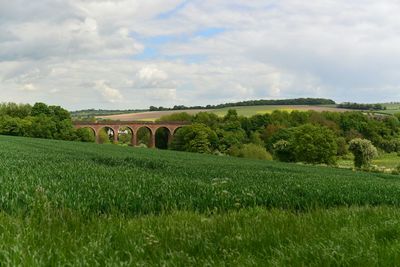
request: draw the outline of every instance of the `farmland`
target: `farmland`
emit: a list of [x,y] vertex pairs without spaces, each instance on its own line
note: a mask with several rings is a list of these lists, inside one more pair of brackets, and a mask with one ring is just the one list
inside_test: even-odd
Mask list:
[[399,261],[400,230],[400,176],[365,173],[332,168],[233,158],[227,157],[94,144],[0,136],[0,262],[10,265],[104,265],[108,264],[143,265],[259,265],[266,264],[283,266],[288,265],[393,265]]
[[195,114],[199,112],[210,112],[216,114],[221,117],[227,114],[229,109],[235,109],[238,113],[238,114],[246,117],[250,117],[254,115],[260,114],[271,113],[275,110],[278,110],[290,112],[295,110],[304,111],[310,110],[319,111],[333,111],[342,112],[348,110],[337,108],[333,106],[324,106],[290,105],[266,105],[262,106],[243,106],[215,109],[189,110],[157,111],[134,113],[130,113],[114,115],[97,116],[96,118],[115,120],[126,121],[153,121],[163,116],[181,112],[185,112],[189,114]]
[[384,105],[386,108],[386,110],[383,110],[375,113],[387,114],[392,115],[398,113],[400,113],[400,104],[384,104]]

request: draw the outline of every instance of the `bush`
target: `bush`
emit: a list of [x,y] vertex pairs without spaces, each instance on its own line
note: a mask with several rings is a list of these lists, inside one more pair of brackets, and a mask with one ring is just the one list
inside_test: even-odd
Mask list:
[[368,167],[371,165],[372,159],[376,157],[378,154],[377,150],[369,140],[357,138],[351,141],[349,145],[349,149],[354,155],[354,163],[356,168]]
[[245,158],[257,159],[262,160],[272,160],[272,157],[270,153],[268,153],[264,147],[260,145],[249,143],[251,144],[246,144],[241,147],[242,148],[234,147],[230,150],[230,155]]
[[98,136],[98,142],[101,144],[109,144],[111,143],[110,138],[106,130],[104,128],[100,130]]

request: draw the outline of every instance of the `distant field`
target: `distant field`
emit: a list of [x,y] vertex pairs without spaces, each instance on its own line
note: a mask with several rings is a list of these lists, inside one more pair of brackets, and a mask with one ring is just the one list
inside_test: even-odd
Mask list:
[[[375,159],[373,160],[372,164],[377,165],[375,166],[383,167],[389,169],[393,169],[398,168],[396,167],[400,165],[400,156],[397,155],[397,153],[386,153],[384,154],[379,156]],[[339,160],[338,165],[341,167],[347,168],[351,168],[354,166],[353,161],[353,159],[348,159],[346,160]]]
[[180,110],[168,111],[160,111],[150,112],[134,113],[114,115],[104,116],[98,116],[95,118],[109,119],[113,120],[128,121],[153,121],[161,117],[161,116],[168,115],[173,113],[186,112],[190,114],[195,114],[199,112],[211,112],[216,114],[219,116],[224,116],[229,109],[236,109],[239,115],[250,117],[257,114],[261,114],[270,113],[276,110],[288,111],[289,112],[296,110],[303,111],[311,110],[318,111],[328,111],[343,112],[349,110],[336,108],[333,106],[321,106],[291,105],[283,105],[279,106],[275,105],[266,105],[264,106],[254,106],[232,107],[220,109],[202,110],[186,110],[178,111]]
[[388,109],[386,110],[385,110],[377,112],[376,113],[384,114],[388,114],[392,115],[398,113],[400,113],[400,104],[384,104],[384,106]]
[[400,176],[357,172],[341,169],[187,153],[84,143],[0,136],[0,266],[384,266],[397,266],[400,261]]

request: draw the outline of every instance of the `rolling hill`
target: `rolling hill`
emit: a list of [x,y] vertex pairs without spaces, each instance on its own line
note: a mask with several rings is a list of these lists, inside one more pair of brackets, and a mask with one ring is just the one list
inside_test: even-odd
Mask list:
[[233,109],[237,110],[238,114],[244,116],[249,117],[258,114],[272,113],[274,110],[291,111],[297,110],[302,111],[312,110],[321,112],[324,111],[328,111],[343,112],[349,110],[336,108],[335,106],[324,106],[302,105],[265,105],[263,106],[245,106],[229,107],[217,109],[199,109],[179,110],[157,111],[152,111],[132,113],[110,115],[106,115],[96,116],[96,118],[101,119],[115,120],[126,121],[153,121],[158,119],[163,116],[181,112],[186,112],[189,114],[195,114],[199,112],[211,112],[216,114],[221,117],[225,115],[229,109]]

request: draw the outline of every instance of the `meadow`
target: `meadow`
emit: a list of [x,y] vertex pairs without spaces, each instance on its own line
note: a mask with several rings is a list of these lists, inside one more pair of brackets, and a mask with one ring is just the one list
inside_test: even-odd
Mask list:
[[166,265],[181,266],[212,265],[253,266],[266,265],[285,266],[289,265],[326,266],[370,266],[395,265],[400,259],[400,177],[394,175],[366,173],[334,168],[243,159],[229,157],[94,144],[0,136],[0,265],[44,266],[69,265],[103,266],[108,265]]

